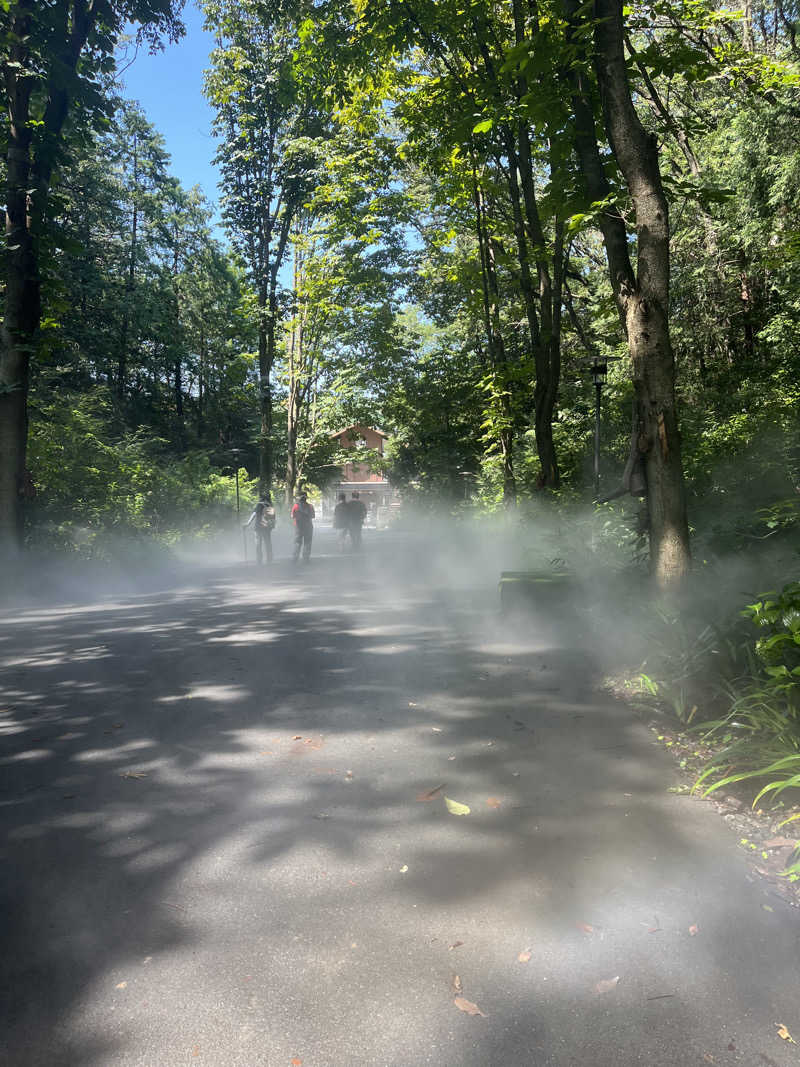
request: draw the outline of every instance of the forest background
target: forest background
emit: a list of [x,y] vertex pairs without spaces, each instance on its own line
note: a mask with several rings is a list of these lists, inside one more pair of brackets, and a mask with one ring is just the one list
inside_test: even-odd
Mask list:
[[[8,114],[4,127],[7,240],[3,255],[6,305],[0,379],[0,482],[4,544],[107,558],[135,544],[170,543],[232,531],[235,466],[246,498],[269,487],[288,503],[299,484],[324,489],[341,463],[330,434],[355,422],[381,427],[391,435],[381,463],[409,506],[457,518],[501,510],[518,517],[523,532],[543,520],[569,531],[574,552],[620,574],[649,568],[664,586],[677,585],[689,570],[689,544],[700,569],[745,555],[764,584],[793,577],[800,520],[800,288],[800,110],[796,0],[750,0],[731,8],[710,0],[657,0],[648,3],[412,0],[204,0],[205,23],[216,41],[205,80],[220,170],[224,242],[202,195],[173,178],[163,140],[139,108],[116,94],[117,62],[125,39],[156,49],[181,36],[180,7],[166,0],[55,1],[49,5],[3,0],[2,54]],[[750,655],[746,682],[773,685],[793,754],[800,749],[795,719],[800,657],[800,594],[793,584],[778,599],[757,601],[728,679]],[[613,358],[603,400],[602,502],[593,501],[591,459],[595,401],[585,363]],[[670,670],[682,687],[702,643],[682,632]],[[683,687],[673,702],[679,715],[692,716]]]

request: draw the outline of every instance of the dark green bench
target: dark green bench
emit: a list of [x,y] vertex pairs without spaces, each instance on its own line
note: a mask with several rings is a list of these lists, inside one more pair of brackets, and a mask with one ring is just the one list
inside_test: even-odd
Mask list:
[[502,572],[499,582],[500,602],[503,613],[521,609],[541,608],[549,610],[564,605],[570,599],[573,589],[572,576],[568,571],[551,571],[510,571]]

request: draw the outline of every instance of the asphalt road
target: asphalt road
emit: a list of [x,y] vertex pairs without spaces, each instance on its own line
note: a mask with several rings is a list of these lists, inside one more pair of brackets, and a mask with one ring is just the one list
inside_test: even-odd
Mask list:
[[[799,915],[750,874],[743,851],[708,805],[669,793],[674,770],[645,725],[601,689],[602,668],[570,619],[499,618],[494,559],[453,558],[431,543],[368,532],[362,557],[336,557],[331,534],[320,530],[310,566],[200,565],[98,594],[77,587],[54,604],[41,597],[6,615],[0,626],[0,809],[2,813],[0,1062],[11,1065],[289,1067],[507,1067],[659,1067],[799,1064],[798,1047],[777,1035],[781,1023],[800,1040]],[[444,797],[469,807],[469,814],[450,814]]]

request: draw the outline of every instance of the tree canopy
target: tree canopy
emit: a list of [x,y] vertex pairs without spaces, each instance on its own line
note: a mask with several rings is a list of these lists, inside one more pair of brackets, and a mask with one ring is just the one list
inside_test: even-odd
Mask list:
[[[411,0],[205,0],[203,15],[215,38],[204,89],[214,110],[225,241],[213,237],[208,204],[172,177],[165,142],[136,105],[119,99],[114,88],[114,48],[127,22],[150,47],[167,46],[182,33],[176,4],[9,3],[3,11],[2,58],[9,114],[3,127],[7,238],[3,260],[5,308],[0,359],[0,497],[4,553],[26,541],[73,543],[76,529],[176,530],[193,506],[225,501],[233,466],[291,498],[299,482],[322,489],[336,468],[332,433],[360,421],[390,433],[383,466],[407,499],[455,510],[591,505],[594,399],[586,365],[611,362],[602,411],[601,507],[617,509],[635,557],[645,538],[651,570],[663,585],[679,583],[690,567],[690,522],[701,553],[761,536],[770,515],[788,532],[796,517],[798,321],[798,53],[795,12],[778,0],[731,12],[710,0],[639,3]],[[192,491],[149,491],[164,470]]]

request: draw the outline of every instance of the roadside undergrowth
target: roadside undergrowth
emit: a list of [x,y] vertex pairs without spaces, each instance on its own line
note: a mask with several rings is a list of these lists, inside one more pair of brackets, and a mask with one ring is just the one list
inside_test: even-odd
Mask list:
[[[726,817],[737,813],[735,821],[742,832],[740,844],[768,864],[771,875],[776,873],[775,858],[780,862],[779,876],[792,882],[800,881],[800,699],[800,582],[793,581],[744,605],[722,625],[662,611],[658,614],[648,647],[658,650],[623,681],[625,696],[634,706],[652,715],[657,740],[672,752],[685,781],[676,791],[714,801]],[[769,840],[778,841],[777,853],[768,847]],[[742,818],[749,808],[750,821]]]

